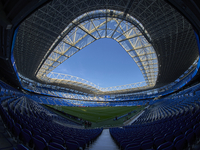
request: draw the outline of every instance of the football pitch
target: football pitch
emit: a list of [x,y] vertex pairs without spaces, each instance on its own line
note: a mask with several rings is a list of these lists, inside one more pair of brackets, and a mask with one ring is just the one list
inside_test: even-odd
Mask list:
[[[123,124],[123,122],[135,115],[139,112],[144,109],[144,106],[132,106],[114,107],[75,107],[59,106],[55,106],[49,105],[49,106],[54,108],[55,109],[62,111],[66,113],[91,122],[93,123],[92,127],[108,125],[114,126],[112,125],[119,125]],[[116,121],[113,120],[117,117],[118,117],[122,116],[129,113],[130,114],[126,116],[121,118]]]

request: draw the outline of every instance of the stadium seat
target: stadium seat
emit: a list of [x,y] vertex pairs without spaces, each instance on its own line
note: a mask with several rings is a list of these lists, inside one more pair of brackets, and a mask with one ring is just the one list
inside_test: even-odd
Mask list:
[[50,142],[52,138],[50,134],[46,132],[45,133],[41,133],[41,137],[43,137],[46,141],[48,144]]
[[73,142],[73,143],[69,141],[66,141],[66,144],[67,150],[78,150],[79,149],[79,145],[77,144],[75,143],[77,142]]
[[162,150],[166,148],[171,146],[172,144],[173,146],[172,142],[166,142],[162,144],[156,149],[158,150]]
[[[61,145],[57,143],[53,142],[48,145],[49,150],[58,150],[58,149],[61,150],[65,150],[65,148]],[[56,148],[57,149],[55,149],[55,148]]]
[[51,141],[57,143],[61,145],[64,145],[65,143],[64,139],[60,137],[56,136],[57,137],[52,137]]
[[165,136],[165,140],[171,142],[174,140],[174,136],[173,132],[169,133],[166,133]]
[[13,128],[13,133],[15,137],[19,138],[19,136],[21,132],[22,129],[20,124],[16,123]]
[[127,146],[125,150],[140,150],[141,148],[141,146],[139,145],[135,146],[132,146],[128,147]]
[[155,142],[151,141],[149,142],[145,142],[141,144],[141,149],[144,150],[153,148],[153,143]]
[[17,150],[30,150],[22,144],[18,144],[17,146]]
[[22,139],[24,144],[29,145],[30,142],[32,138],[32,135],[30,131],[26,129],[23,129],[22,132]]
[[34,137],[33,136],[33,140],[34,148],[36,150],[43,150],[47,147],[46,143],[45,143],[42,141]]
[[156,148],[161,145],[161,144],[165,142],[165,137],[164,136],[162,137],[156,137],[154,140],[154,145]]
[[197,126],[194,130],[195,136],[196,134],[196,139],[200,138],[200,126]]

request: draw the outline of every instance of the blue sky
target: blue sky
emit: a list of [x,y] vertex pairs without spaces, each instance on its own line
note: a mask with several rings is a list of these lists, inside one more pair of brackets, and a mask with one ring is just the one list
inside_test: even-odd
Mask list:
[[100,86],[101,87],[108,87],[122,85],[139,82],[144,81],[143,75],[134,61],[123,48],[119,43],[112,39],[108,38],[104,38],[96,41],[87,46],[68,59],[63,63],[53,70],[53,72],[55,72],[67,74],[79,77],[94,83],[95,84]]

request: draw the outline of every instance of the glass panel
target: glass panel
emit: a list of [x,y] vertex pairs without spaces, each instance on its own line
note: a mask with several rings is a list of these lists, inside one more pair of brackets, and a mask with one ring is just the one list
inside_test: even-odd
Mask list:
[[60,54],[64,54],[64,52],[71,46],[63,42],[62,42],[56,47],[57,48],[53,51],[59,53]]
[[109,39],[112,35],[114,31],[112,30],[107,30],[107,37],[109,37]]
[[69,57],[73,55],[74,53],[78,51],[79,50],[73,47],[72,47],[64,54]]
[[136,52],[134,50],[132,51],[128,52],[131,57],[133,57],[137,56]]
[[96,32],[91,33],[95,38],[99,39],[100,38],[98,32],[99,31],[94,31]]
[[54,62],[53,67],[57,67],[60,63],[56,62]]
[[46,65],[42,65],[42,68],[47,69],[50,67]]
[[89,31],[93,29],[94,29],[94,25],[91,23],[93,22],[89,22],[85,24],[84,27]]
[[75,41],[74,42],[78,41],[78,40],[84,36],[86,34],[83,30],[79,29],[78,29],[75,35]]
[[110,20],[112,21],[108,21],[107,24],[107,29],[115,29],[117,26],[118,25],[116,21],[114,20]]
[[51,59],[55,61],[56,59],[57,61],[57,59],[60,55],[60,54],[53,52],[52,52],[49,57]]
[[123,35],[121,35],[121,36],[116,39],[119,40],[119,41],[127,38]]
[[126,51],[129,50],[133,49],[132,45],[130,44],[128,40],[125,41],[123,41],[119,43],[123,46]]
[[103,25],[98,28],[98,29],[105,30],[106,30],[106,24],[103,24]]
[[141,47],[142,45],[140,40],[138,39],[136,43],[135,48]]
[[133,38],[129,39],[129,41],[133,44],[131,45],[135,46],[138,39],[138,37]]
[[143,46],[150,44],[148,42],[144,37],[145,36],[140,36],[141,41]]
[[116,38],[117,38],[122,35],[122,34],[116,31],[115,32],[113,36],[113,38],[117,40],[118,41]]
[[140,61],[139,57],[135,57],[132,59],[136,62]]
[[132,29],[125,34],[128,36],[132,36],[136,35],[136,33],[134,29]]
[[48,59],[47,59],[44,64],[49,65],[49,66],[53,64],[53,61]]
[[68,57],[62,56],[57,60],[59,63],[63,63],[67,58]]
[[94,41],[95,39],[89,35],[88,35],[79,42],[74,46],[76,46],[81,49],[86,46],[90,43]]
[[145,53],[144,49],[142,48],[143,49],[139,49],[135,50],[138,55],[144,55]]
[[105,37],[105,30],[98,30],[99,33],[102,39],[103,38]]

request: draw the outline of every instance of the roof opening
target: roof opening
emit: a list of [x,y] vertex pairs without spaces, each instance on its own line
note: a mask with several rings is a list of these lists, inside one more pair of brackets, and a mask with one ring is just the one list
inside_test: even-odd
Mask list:
[[91,82],[103,88],[108,87],[123,85],[133,83],[145,81],[143,76],[140,70],[137,65],[120,44],[114,40],[110,38],[103,38],[98,40],[97,40],[84,48],[78,53],[72,57],[68,59],[56,68],[53,71],[53,72],[66,74],[82,78]]

